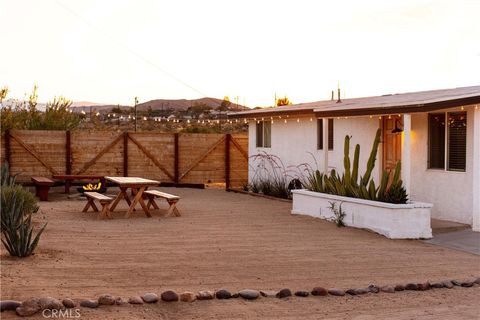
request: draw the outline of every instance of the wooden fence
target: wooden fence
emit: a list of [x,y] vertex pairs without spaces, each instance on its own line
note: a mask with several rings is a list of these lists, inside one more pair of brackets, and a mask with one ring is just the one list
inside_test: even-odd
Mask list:
[[248,181],[248,136],[244,134],[188,134],[148,132],[71,131],[46,131],[12,130],[2,135],[1,144],[1,162],[8,161],[13,174],[18,173],[18,182],[28,182],[32,176],[42,176],[49,177],[56,174],[89,174],[119,176],[137,176],[159,180],[163,183],[186,184],[225,183],[226,188],[239,188]]

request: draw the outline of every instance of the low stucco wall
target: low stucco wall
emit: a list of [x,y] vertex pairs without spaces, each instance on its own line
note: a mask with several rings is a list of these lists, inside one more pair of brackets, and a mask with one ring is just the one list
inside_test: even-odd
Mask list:
[[328,220],[332,219],[334,215],[330,208],[330,202],[334,202],[338,205],[342,204],[342,209],[346,214],[344,222],[347,226],[368,229],[392,239],[408,239],[431,238],[432,234],[430,223],[430,211],[433,204],[415,202],[406,204],[393,204],[326,194],[304,190],[293,190],[293,203],[292,214],[307,215]]

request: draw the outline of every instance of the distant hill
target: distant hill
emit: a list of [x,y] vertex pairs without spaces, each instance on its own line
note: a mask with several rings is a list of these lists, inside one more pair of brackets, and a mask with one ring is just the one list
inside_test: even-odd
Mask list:
[[[190,100],[186,99],[157,99],[137,104],[137,111],[146,111],[150,108],[153,110],[165,110],[184,111],[188,109],[189,107],[200,104],[205,104],[215,108],[221,105],[223,100],[215,98],[206,97],[204,98]],[[112,108],[116,108],[119,105],[105,105],[89,102],[74,102],[72,106],[76,112],[84,111],[87,112],[91,109],[102,113],[110,111]],[[229,109],[232,111],[237,111],[247,110],[248,108],[242,105],[236,105],[232,100]],[[127,109],[133,107],[131,106],[120,105],[120,109]]]
[[[174,100],[168,99],[159,99],[151,100],[147,102],[141,103],[137,105],[137,109],[143,111],[148,110],[151,106],[152,110],[166,110],[170,109],[178,111],[182,111],[186,110],[192,106],[200,104],[204,104],[216,108],[221,105],[223,100],[214,98],[204,97],[206,98],[194,99],[193,100],[183,99]],[[244,106],[240,105],[237,106],[234,102],[231,102],[230,109],[235,110],[233,109],[243,110],[248,109]]]

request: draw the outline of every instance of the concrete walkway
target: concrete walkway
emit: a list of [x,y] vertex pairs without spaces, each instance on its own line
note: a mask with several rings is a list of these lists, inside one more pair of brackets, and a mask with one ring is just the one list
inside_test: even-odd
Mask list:
[[473,254],[480,255],[480,232],[475,232],[471,230],[465,230],[443,233],[436,234],[433,238],[429,240],[425,240],[425,242],[453,249],[471,253]]

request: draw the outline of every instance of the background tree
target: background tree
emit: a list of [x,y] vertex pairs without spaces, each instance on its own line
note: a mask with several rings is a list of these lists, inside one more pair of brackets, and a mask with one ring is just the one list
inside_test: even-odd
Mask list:
[[229,108],[231,104],[230,98],[227,96],[225,96],[219,107],[216,109],[219,111],[225,111],[229,110]]
[[290,105],[292,104],[288,97],[286,96],[282,97],[284,98],[278,98],[276,101],[276,106],[285,106]]
[[5,99],[8,93],[8,88],[9,87],[5,86],[4,87],[0,89],[0,103],[4,102],[3,101],[3,99]]

